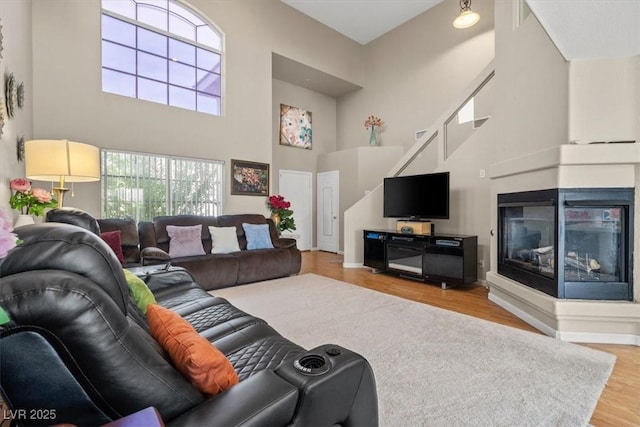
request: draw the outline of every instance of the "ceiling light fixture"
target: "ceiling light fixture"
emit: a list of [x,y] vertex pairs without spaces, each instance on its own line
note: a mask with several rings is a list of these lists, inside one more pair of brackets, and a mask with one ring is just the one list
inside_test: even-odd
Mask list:
[[460,29],[468,28],[474,25],[478,22],[480,18],[479,14],[471,10],[471,0],[460,0],[460,13],[453,22],[453,27]]

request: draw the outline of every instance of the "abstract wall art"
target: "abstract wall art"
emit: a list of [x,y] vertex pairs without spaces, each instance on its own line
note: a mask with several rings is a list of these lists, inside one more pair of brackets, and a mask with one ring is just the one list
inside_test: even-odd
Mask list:
[[297,107],[280,104],[280,131],[279,142],[281,145],[312,150],[312,113]]

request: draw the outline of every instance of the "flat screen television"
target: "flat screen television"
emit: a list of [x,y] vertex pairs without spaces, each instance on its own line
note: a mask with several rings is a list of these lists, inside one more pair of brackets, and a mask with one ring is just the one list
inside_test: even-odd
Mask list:
[[405,218],[414,220],[443,219],[449,219],[449,172],[406,176],[390,177],[384,179],[384,217],[391,218]]

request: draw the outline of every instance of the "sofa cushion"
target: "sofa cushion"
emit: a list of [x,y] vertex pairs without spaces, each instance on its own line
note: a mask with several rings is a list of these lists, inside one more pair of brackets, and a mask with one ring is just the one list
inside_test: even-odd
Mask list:
[[158,216],[153,218],[152,225],[153,223],[154,242],[149,242],[146,236],[141,237],[141,247],[155,246],[169,253],[169,244],[170,238],[167,232],[168,225],[185,226],[202,225],[202,230],[201,239],[205,253],[210,253],[211,249],[211,237],[207,226],[229,226],[225,224],[219,224],[217,217],[210,216],[190,215],[172,215],[168,216]]
[[156,304],[156,299],[143,280],[132,272],[124,268],[124,273],[133,299],[143,314],[146,314],[148,304]]
[[241,251],[233,254],[239,263],[237,283],[240,284],[249,283],[281,277],[289,276],[291,267],[291,255],[289,249],[260,249],[254,250]]
[[243,223],[256,224],[267,224],[267,219],[263,215],[255,214],[238,214],[234,215],[222,215],[217,218],[218,222],[217,226],[232,226],[236,227],[238,240],[240,249],[243,250],[247,249],[247,243],[244,230],[242,226]]
[[187,226],[175,226],[171,225],[167,226],[167,233],[170,239],[169,244],[169,255],[174,258],[198,255],[205,255],[201,239],[202,225],[198,224],[199,225]]
[[115,231],[103,232],[100,233],[100,237],[104,240],[114,253],[120,263],[124,265],[125,261],[122,249],[121,242],[121,232],[118,230]]
[[246,237],[247,241],[247,250],[264,249],[272,249],[273,247],[269,230],[269,226],[266,224],[262,224],[258,225],[254,224],[243,223],[242,226],[245,232]]
[[129,265],[140,263],[139,235],[135,219],[131,218],[110,218],[106,219],[97,219],[101,232],[117,231],[118,229],[121,233],[121,248],[124,258],[126,264]]
[[207,394],[214,395],[226,390],[239,382],[238,376],[228,359],[212,344],[204,338],[200,336],[190,324],[176,313],[163,307],[151,304],[148,308],[147,317],[152,336],[157,340],[169,355],[177,369],[190,380],[192,384],[202,392]]
[[208,228],[211,235],[212,245],[211,254],[225,254],[240,251],[237,238],[236,227],[221,227],[209,226]]
[[237,283],[239,270],[239,262],[235,255],[248,251],[242,251],[229,254],[206,254],[202,256],[194,256],[175,259],[171,261],[172,265],[183,267],[192,275],[194,279],[203,289],[208,290],[235,285]]

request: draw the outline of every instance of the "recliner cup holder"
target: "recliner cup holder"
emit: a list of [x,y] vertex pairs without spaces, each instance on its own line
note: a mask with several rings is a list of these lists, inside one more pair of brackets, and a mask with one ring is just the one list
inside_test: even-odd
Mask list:
[[306,375],[320,375],[325,373],[330,370],[330,365],[326,357],[320,354],[308,353],[294,360],[293,365],[297,371]]

